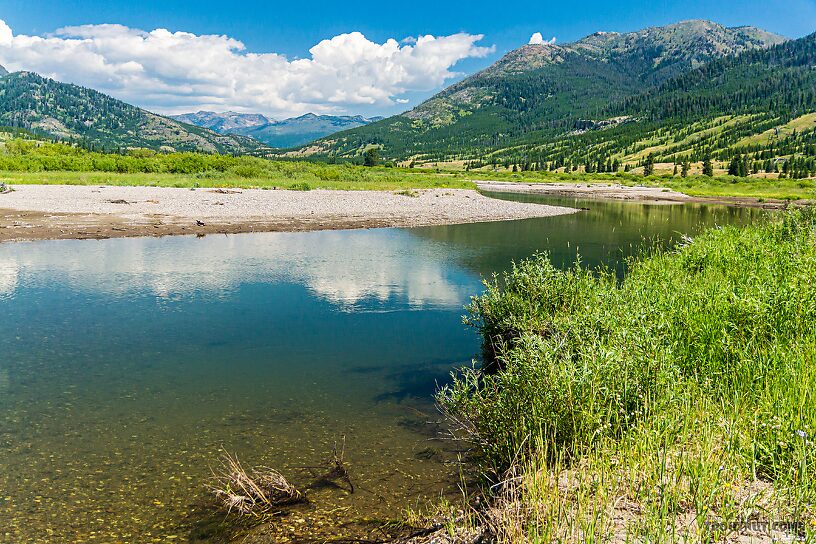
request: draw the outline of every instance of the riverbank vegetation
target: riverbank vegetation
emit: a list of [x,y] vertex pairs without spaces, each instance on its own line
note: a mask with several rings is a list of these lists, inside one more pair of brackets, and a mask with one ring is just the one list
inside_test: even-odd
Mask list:
[[347,163],[339,164],[299,161],[276,161],[253,157],[195,153],[160,153],[145,149],[133,149],[118,153],[98,153],[65,144],[13,139],[6,141],[0,156],[0,179],[9,183],[66,184],[93,185],[99,184],[180,187],[213,187],[276,188],[306,190],[314,188],[341,189],[392,190],[416,188],[474,188],[473,184],[464,176],[444,176],[432,171],[418,170],[410,171],[385,167],[362,167]]
[[483,480],[481,506],[470,508],[469,521],[457,520],[491,533],[503,542],[711,542],[753,534],[813,538],[816,533],[816,451],[813,444],[816,419],[816,214],[809,209],[789,212],[768,224],[712,230],[672,251],[655,253],[630,263],[628,275],[620,282],[612,272],[591,272],[578,264],[566,271],[555,269],[544,254],[522,262],[487,283],[487,292],[472,301],[467,321],[483,334],[485,367],[464,369],[438,395],[438,402],[451,421],[454,435],[472,445],[471,463]]
[[403,190],[427,188],[476,188],[472,180],[489,180],[531,182],[613,183],[625,185],[646,185],[670,188],[693,196],[732,197],[787,200],[816,199],[816,180],[725,176],[673,175],[664,171],[647,177],[635,172],[598,173],[525,170],[514,172],[506,168],[468,170],[461,168],[410,168],[391,165],[363,166],[347,162],[335,163],[288,160],[272,160],[254,157],[195,153],[161,153],[146,149],[131,149],[113,153],[101,153],[66,144],[23,138],[18,133],[3,133],[0,144],[0,181],[10,184],[56,184],[194,187],[274,188],[291,189]]

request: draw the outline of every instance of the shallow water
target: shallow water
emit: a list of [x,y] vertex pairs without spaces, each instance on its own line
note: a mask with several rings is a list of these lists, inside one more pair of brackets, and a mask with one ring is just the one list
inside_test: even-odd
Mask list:
[[350,520],[387,520],[457,487],[456,448],[438,439],[431,394],[456,366],[468,363],[478,352],[478,338],[461,324],[464,303],[480,290],[480,278],[536,251],[547,250],[558,265],[572,264],[578,253],[587,265],[607,264],[621,270],[623,260],[658,238],[666,242],[710,225],[749,222],[763,215],[758,210],[692,205],[665,206],[495,195],[504,198],[585,206],[590,210],[574,215],[523,221],[423,228],[78,241],[51,241],[0,245],[0,520],[0,542],[82,542],[219,541],[222,516],[212,515],[205,485],[221,448],[237,453],[245,463],[275,466],[301,487],[315,480],[306,468],[320,465],[343,438],[355,494],[336,486],[312,490],[313,503],[284,516],[273,529],[281,539],[331,525],[334,536],[343,534],[337,525]]

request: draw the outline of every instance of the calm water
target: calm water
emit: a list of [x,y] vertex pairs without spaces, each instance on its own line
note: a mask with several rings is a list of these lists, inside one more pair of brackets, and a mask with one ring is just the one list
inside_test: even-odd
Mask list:
[[[431,394],[455,366],[469,362],[478,351],[478,338],[461,324],[464,303],[480,290],[480,278],[538,250],[548,250],[557,264],[570,264],[580,252],[584,263],[617,265],[651,238],[666,240],[716,224],[740,223],[757,219],[761,212],[734,208],[578,202],[591,210],[574,215],[547,219],[430,228],[91,241],[54,241],[0,244],[0,542],[83,542],[218,541],[220,516],[212,514],[204,486],[221,448],[237,453],[246,464],[274,465],[302,487],[311,483],[308,467],[319,466],[343,436],[355,493],[332,487],[313,490],[313,503],[284,517],[269,530],[282,538],[334,525],[354,521],[394,519],[407,508],[454,489],[458,479],[453,445],[437,439]],[[496,196],[532,201],[537,197]]]

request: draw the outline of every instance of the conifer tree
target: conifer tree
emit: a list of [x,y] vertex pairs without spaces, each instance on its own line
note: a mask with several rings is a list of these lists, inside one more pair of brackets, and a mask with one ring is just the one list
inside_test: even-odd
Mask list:
[[713,164],[709,153],[706,153],[703,163],[702,169],[702,173],[704,176],[713,177],[714,171]]
[[654,172],[654,154],[650,153],[647,157],[644,163],[644,176],[651,176]]

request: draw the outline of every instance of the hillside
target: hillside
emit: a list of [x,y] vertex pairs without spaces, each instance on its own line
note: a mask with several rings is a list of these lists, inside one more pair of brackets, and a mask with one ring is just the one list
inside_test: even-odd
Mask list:
[[644,92],[609,105],[601,114],[601,118],[627,121],[607,126],[592,126],[545,140],[528,139],[512,149],[499,150],[488,159],[515,157],[534,163],[546,163],[557,168],[567,165],[588,165],[596,170],[610,162],[640,164],[650,155],[658,162],[700,161],[708,154],[718,159],[747,161],[750,172],[775,172],[782,168],[796,178],[816,169],[816,78],[816,34],[764,49],[716,60],[667,81]]
[[376,117],[371,119],[360,116],[339,116],[307,114],[301,116],[278,121],[271,119],[259,114],[238,114],[233,112],[219,113],[202,111],[197,113],[173,116],[174,119],[211,129],[223,134],[237,134],[251,137],[270,146],[278,148],[288,148],[306,144],[320,138],[345,130],[367,125],[382,118]]
[[232,135],[222,135],[210,130],[179,122],[130,105],[94,90],[59,82],[28,72],[18,72],[0,76],[0,124],[23,128],[62,139],[80,141],[91,148],[108,149],[135,147],[181,151],[197,151],[211,153],[245,153],[257,151],[264,146],[250,138]]
[[655,88],[667,81],[718,59],[783,43],[785,38],[751,27],[728,28],[706,21],[687,21],[663,27],[656,27],[630,33],[599,32],[569,44],[526,45],[509,53],[492,66],[450,87],[408,112],[370,125],[323,139],[311,150],[327,154],[353,155],[370,145],[381,145],[381,153],[388,158],[437,160],[454,156],[479,157],[486,151],[507,148],[530,139],[543,141],[578,130],[616,125],[625,120],[607,115],[612,105]]

